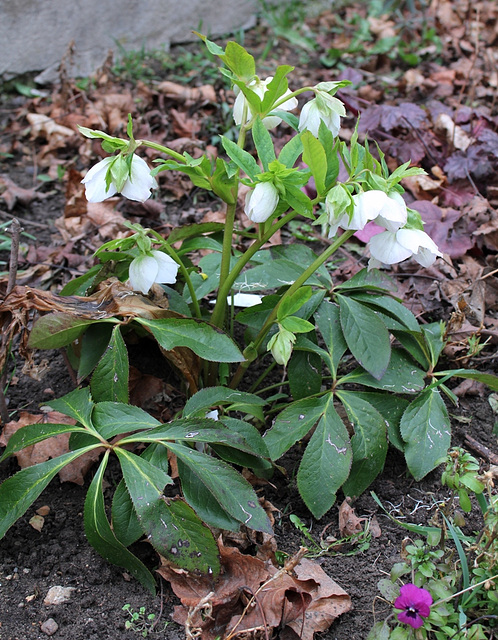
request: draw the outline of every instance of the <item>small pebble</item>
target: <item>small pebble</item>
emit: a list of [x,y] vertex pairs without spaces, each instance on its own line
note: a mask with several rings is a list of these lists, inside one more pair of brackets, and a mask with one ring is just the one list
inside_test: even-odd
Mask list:
[[67,602],[69,599],[70,601],[71,593],[76,589],[73,587],[53,586],[49,590],[44,600],[44,605],[58,605]]
[[56,633],[59,627],[58,626],[54,619],[50,618],[43,623],[42,624],[40,628],[42,632],[49,636],[51,636]]

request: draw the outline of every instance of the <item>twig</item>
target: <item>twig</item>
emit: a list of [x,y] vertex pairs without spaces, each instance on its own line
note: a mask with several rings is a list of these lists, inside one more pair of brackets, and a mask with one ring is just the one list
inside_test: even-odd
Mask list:
[[16,219],[21,222],[25,225],[29,225],[40,228],[47,229],[49,225],[29,220],[26,219],[19,216],[15,216],[12,214],[3,210],[0,210],[0,215],[5,216],[14,220]]
[[210,592],[200,600],[195,607],[189,609],[185,625],[186,636],[187,640],[196,640],[202,632],[201,630],[194,627],[191,631],[191,627],[193,623],[193,618],[195,614],[202,610],[204,611],[204,616],[211,617],[212,609],[211,598],[214,596],[214,592]]
[[488,448],[470,436],[465,434],[465,443],[474,451],[484,458],[488,462],[494,465],[498,465],[498,455],[494,453]]

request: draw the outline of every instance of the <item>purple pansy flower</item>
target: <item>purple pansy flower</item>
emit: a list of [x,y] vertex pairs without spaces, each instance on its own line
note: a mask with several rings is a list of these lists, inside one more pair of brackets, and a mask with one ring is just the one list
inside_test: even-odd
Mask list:
[[398,615],[398,620],[403,623],[410,625],[412,628],[417,629],[423,625],[423,618],[429,616],[430,611],[430,607],[433,601],[431,594],[425,589],[410,583],[401,587],[400,592],[400,596],[394,601],[394,608],[403,610]]

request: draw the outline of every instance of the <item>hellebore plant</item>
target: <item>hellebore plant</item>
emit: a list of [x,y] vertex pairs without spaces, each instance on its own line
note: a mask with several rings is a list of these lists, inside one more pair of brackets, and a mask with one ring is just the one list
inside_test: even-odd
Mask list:
[[[238,470],[244,466],[267,478],[278,468],[276,463],[296,442],[308,440],[296,477],[300,495],[316,519],[322,517],[333,505],[339,490],[352,497],[360,495],[383,469],[389,443],[404,454],[410,472],[419,480],[437,465],[450,446],[450,420],[440,392],[455,398],[444,383],[452,376],[476,378],[498,390],[498,378],[471,370],[436,371],[445,342],[443,323],[422,324],[393,294],[393,282],[378,270],[365,268],[345,282],[334,282],[331,261],[338,249],[371,220],[386,230],[368,244],[373,260],[389,265],[411,256],[428,266],[441,254],[425,233],[420,215],[405,206],[401,180],[423,172],[407,163],[390,172],[381,151],[376,159],[354,132],[348,144],[337,136],[345,109],[336,94],[350,82],[326,82],[291,90],[288,83],[291,66],[280,65],[272,78],[258,79],[254,58],[239,44],[230,41],[224,49],[201,36],[211,54],[220,59],[236,93],[233,116],[240,129],[237,143],[222,135],[223,157],[191,157],[153,141],[135,140],[130,117],[125,139],[81,127],[83,136],[101,140],[104,151],[112,155],[92,168],[83,180],[89,201],[97,202],[117,193],[139,201],[149,197],[158,172],[173,170],[185,173],[195,185],[223,203],[225,220],[177,227],[165,238],[156,231],[129,224],[129,236],[108,241],[95,252],[96,266],[63,287],[59,311],[42,316],[35,323],[29,341],[30,348],[66,348],[80,382],[90,383],[51,403],[51,407],[71,417],[76,424],[29,425],[12,436],[3,457],[58,433],[71,433],[69,453],[16,474],[0,485],[0,537],[22,515],[61,467],[90,450],[104,453],[85,502],[85,529],[89,542],[108,560],[131,571],[146,587],[153,588],[153,576],[127,548],[143,535],[168,560],[187,570],[217,575],[221,567],[212,528],[236,530],[241,524],[270,534],[271,524],[252,487]],[[165,424],[129,403],[127,339],[153,339],[179,376],[187,401],[181,413]],[[270,245],[272,237],[292,221],[303,220],[323,227],[329,239],[317,254],[304,244]],[[112,501],[110,524],[106,513],[103,494],[103,475],[110,455],[116,455],[124,474]],[[292,133],[278,154],[269,130],[284,122]],[[181,491],[168,498],[163,489],[173,483],[168,455],[176,457]],[[253,228],[238,224],[236,216],[241,184],[248,188],[244,211]],[[265,378],[277,364],[285,368],[277,395]],[[138,154],[142,146],[159,154],[151,171]],[[257,383],[246,391],[244,375],[252,365],[258,367]],[[298,96],[313,94],[297,118]],[[341,162],[350,177],[338,182]],[[310,198],[305,191],[311,180],[317,196]]]

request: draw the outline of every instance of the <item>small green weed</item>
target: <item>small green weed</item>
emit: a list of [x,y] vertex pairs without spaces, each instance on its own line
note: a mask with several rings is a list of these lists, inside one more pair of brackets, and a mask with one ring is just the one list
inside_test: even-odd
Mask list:
[[144,638],[156,631],[163,631],[168,626],[168,622],[163,622],[161,625],[161,629],[156,629],[157,624],[156,615],[152,613],[146,615],[146,608],[142,606],[136,611],[133,610],[130,604],[125,604],[122,608],[130,617],[130,619],[125,621],[125,627],[127,630],[131,630],[139,634]]

